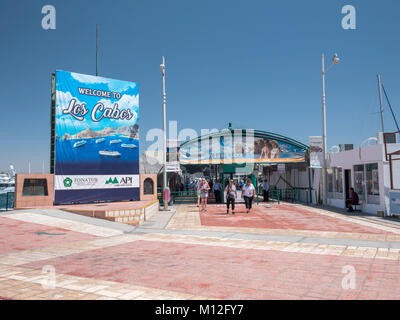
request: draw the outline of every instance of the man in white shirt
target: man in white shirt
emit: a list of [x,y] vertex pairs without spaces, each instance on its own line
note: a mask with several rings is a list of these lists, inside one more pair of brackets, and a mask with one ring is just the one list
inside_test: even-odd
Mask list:
[[254,198],[255,194],[255,190],[254,186],[251,182],[251,180],[252,179],[248,178],[245,185],[243,186],[242,191],[242,197],[244,197],[245,203],[247,209],[247,213],[249,213],[252,207],[252,202]]

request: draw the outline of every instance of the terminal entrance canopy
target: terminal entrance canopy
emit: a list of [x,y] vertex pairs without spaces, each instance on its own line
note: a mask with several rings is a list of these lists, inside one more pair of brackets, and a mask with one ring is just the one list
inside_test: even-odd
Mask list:
[[306,145],[286,137],[279,135],[263,131],[235,129],[224,129],[223,131],[202,136],[186,142],[181,145],[179,156],[181,164],[185,165],[206,164],[231,164],[250,163],[257,164],[296,163],[303,163],[307,161],[309,149]]

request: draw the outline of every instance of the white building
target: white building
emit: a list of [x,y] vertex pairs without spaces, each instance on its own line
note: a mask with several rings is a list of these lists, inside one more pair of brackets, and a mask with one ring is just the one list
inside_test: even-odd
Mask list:
[[[378,139],[377,144],[344,151],[328,153],[327,158],[327,189],[328,193],[327,204],[334,207],[346,209],[346,199],[350,198],[349,190],[352,186],[359,196],[360,204],[357,208],[363,212],[376,215],[378,211],[383,211],[386,216],[395,214],[400,215],[400,154],[392,157],[392,159],[399,159],[392,161],[392,179],[391,179],[389,159],[389,154],[400,150],[400,143],[387,143],[385,153],[385,144],[382,143],[382,139]],[[285,181],[279,179],[281,175],[275,171],[270,177],[271,184],[283,189],[288,188],[288,184],[300,192],[300,201],[308,203],[311,195],[312,203],[316,204],[321,201],[322,197],[322,176],[321,169],[311,169],[310,174],[307,168],[292,168],[288,167],[284,175]]]
[[[378,142],[378,144],[350,150],[328,154],[327,165],[328,201],[328,205],[341,208],[345,208],[345,200],[349,198],[349,188],[353,187],[358,194],[360,199],[360,208],[364,212],[375,214],[379,211],[383,211],[387,215],[395,213],[390,211],[390,202],[391,182],[389,161],[386,160],[385,145]],[[392,164],[393,189],[400,189],[400,161],[393,161]],[[400,144],[396,143],[386,144],[387,154],[400,150]]]

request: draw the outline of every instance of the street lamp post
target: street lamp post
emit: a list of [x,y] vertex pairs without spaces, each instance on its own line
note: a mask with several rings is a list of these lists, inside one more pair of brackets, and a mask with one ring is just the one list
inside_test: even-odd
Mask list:
[[162,92],[163,100],[163,169],[163,196],[164,210],[168,209],[167,190],[167,186],[166,165],[166,135],[166,102],[165,81],[165,59],[163,55],[162,59],[162,63],[160,66],[160,68],[162,72],[162,80],[163,94]]
[[323,192],[323,204],[326,205],[327,203],[327,167],[326,154],[327,154],[326,150],[327,146],[326,133],[326,106],[325,83],[325,74],[334,64],[338,64],[340,61],[336,53],[333,58],[331,65],[325,70],[324,54],[322,54],[322,116],[323,138],[323,172],[322,176]]

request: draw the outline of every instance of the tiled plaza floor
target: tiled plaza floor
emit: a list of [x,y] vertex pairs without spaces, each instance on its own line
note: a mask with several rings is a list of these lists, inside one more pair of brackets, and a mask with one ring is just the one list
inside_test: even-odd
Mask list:
[[95,236],[88,234],[49,226],[26,222],[20,222],[20,221],[3,217],[0,217],[0,254],[2,254],[36,248],[46,247],[46,246],[75,241],[93,239]]
[[229,215],[226,214],[226,206],[222,205],[213,205],[209,206],[207,211],[201,211],[201,224],[205,226],[221,226],[255,228],[280,229],[307,230],[321,231],[342,232],[360,233],[381,234],[392,233],[371,227],[359,225],[336,218],[328,216],[316,215],[313,212],[290,205],[280,204],[282,205],[273,204],[269,205],[262,203],[261,205],[253,207],[250,213],[247,213],[244,203],[236,205],[235,215],[231,215],[231,209]]
[[44,264],[54,266],[57,272],[87,278],[92,278],[196,295],[220,299],[299,299],[309,297],[331,299],[347,297],[349,293],[342,289],[343,267],[350,265],[357,269],[357,280],[353,296],[361,298],[365,297],[382,298],[400,298],[399,276],[400,266],[397,261],[352,257],[241,248],[215,247],[200,245],[138,240],[124,244],[31,263],[21,266],[32,269],[41,269]]
[[[164,228],[151,229],[152,222],[128,234],[109,228],[31,213],[13,213],[0,216],[0,299],[192,299],[400,299],[399,273],[400,269],[400,233],[398,228],[320,209],[283,204],[267,207],[260,205],[249,215],[241,211],[235,216],[223,214],[220,206],[209,206],[207,213],[202,213],[193,205],[178,205]],[[55,272],[53,279],[48,272],[49,268]],[[349,273],[354,276],[349,283]]]

